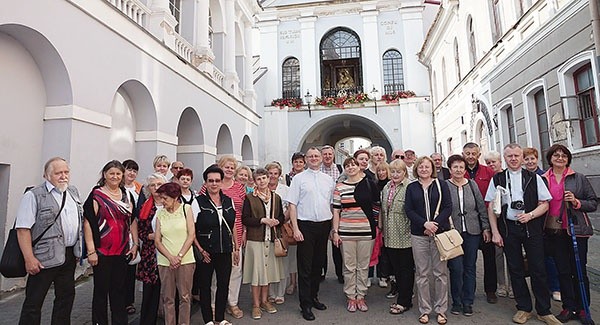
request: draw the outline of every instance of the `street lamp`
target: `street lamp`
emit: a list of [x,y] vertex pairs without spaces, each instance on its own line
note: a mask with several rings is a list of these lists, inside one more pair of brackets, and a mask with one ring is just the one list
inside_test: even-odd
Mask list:
[[375,85],[373,85],[373,89],[371,90],[371,94],[373,98],[375,110],[375,114],[379,113],[378,112],[377,107],[377,95],[379,91],[375,88]]
[[307,88],[307,92],[304,97],[308,108],[309,116],[309,117],[313,116],[311,114],[311,110],[310,106],[312,98],[312,96]]

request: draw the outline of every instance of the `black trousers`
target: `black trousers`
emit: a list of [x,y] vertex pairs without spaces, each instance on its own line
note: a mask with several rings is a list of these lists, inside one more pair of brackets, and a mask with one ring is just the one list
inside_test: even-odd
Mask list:
[[[342,255],[341,250],[338,246],[337,248],[331,241],[332,254],[332,258],[334,263],[335,271],[335,273],[338,279],[343,277],[342,269],[343,265],[343,259]],[[327,266],[325,266],[326,270]]]
[[67,247],[65,254],[65,263],[60,266],[41,270],[38,274],[28,277],[26,288],[26,293],[25,300],[22,307],[19,323],[21,325],[33,325],[41,323],[41,311],[44,300],[51,285],[54,283],[55,298],[54,300],[51,324],[70,324],[70,317],[75,296],[74,279],[74,274],[76,262],[72,247]]
[[135,280],[136,282],[135,276],[137,265],[128,265],[127,268],[126,278],[125,283],[126,293],[125,302],[126,306],[133,305],[135,300]]
[[415,272],[415,265],[411,248],[398,249],[386,247],[384,251],[390,262],[390,266],[392,270],[391,274],[395,275],[396,281],[396,285],[398,293],[397,300],[397,304],[401,305],[408,308],[412,307],[412,300]]
[[229,283],[232,266],[232,253],[211,253],[210,256],[211,261],[208,264],[201,261],[197,262],[197,266],[199,279],[198,280],[200,301],[202,316],[205,324],[213,320],[213,313],[211,303],[211,283],[213,275],[216,271],[217,288],[215,296],[215,314],[214,321],[218,323],[224,320],[224,315],[227,302]]
[[511,278],[511,282],[518,310],[531,312],[533,308],[530,292],[525,277],[525,270],[522,250],[524,249],[526,253],[532,289],[535,299],[535,308],[539,316],[551,314],[550,305],[551,295],[548,287],[544,259],[544,248],[543,237],[542,233],[529,235],[524,224],[518,224],[513,221],[506,220],[508,231],[508,235],[502,234],[504,241],[504,250]]
[[128,324],[128,317],[126,311],[126,298],[125,279],[128,265],[124,257],[119,255],[111,256],[105,256],[98,254],[99,261],[97,265],[93,267],[94,273],[94,286],[92,304],[92,324],[109,325],[107,308],[110,300],[111,318],[113,325],[124,325]]
[[326,260],[327,252],[327,243],[329,234],[331,227],[331,221],[314,222],[298,220],[298,226],[305,239],[297,244],[298,287],[298,291],[301,308],[311,308],[313,305],[313,300],[317,298],[319,289],[321,272],[323,264]]
[[157,320],[158,309],[160,305],[160,293],[161,285],[159,280],[157,284],[143,283],[142,302],[141,301],[140,319],[139,324],[145,324],[152,325],[156,324]]
[[481,251],[483,256],[484,274],[484,291],[487,293],[495,293],[497,289],[497,284],[498,280],[497,276],[496,261],[495,245],[491,242],[485,243],[482,239],[480,246]]
[[[559,235],[549,236],[544,237],[545,241],[546,254],[554,258],[558,270],[562,305],[563,309],[577,312],[584,309],[575,261],[572,238],[565,232]],[[587,273],[587,266],[588,238],[581,238],[576,238],[584,285],[589,305],[590,303],[590,288],[589,279]]]

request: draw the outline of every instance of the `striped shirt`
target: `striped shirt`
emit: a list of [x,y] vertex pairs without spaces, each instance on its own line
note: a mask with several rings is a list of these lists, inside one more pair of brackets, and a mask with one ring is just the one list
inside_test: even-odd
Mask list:
[[372,230],[368,219],[364,212],[356,201],[354,193],[358,183],[354,184],[343,182],[337,184],[334,191],[333,204],[333,208],[340,210],[340,218],[338,232],[339,235],[342,240],[372,240]]

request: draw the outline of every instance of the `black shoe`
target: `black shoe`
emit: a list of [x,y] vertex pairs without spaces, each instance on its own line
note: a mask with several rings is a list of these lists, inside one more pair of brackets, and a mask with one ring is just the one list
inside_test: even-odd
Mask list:
[[337,278],[339,283],[342,284],[344,284],[344,278],[341,276]]
[[386,298],[391,299],[397,297],[398,293],[398,291],[397,286],[395,281],[390,281],[390,291],[386,294]]
[[591,318],[591,317],[588,319],[584,310],[581,310],[577,315],[582,325],[595,325],[595,323]]
[[313,307],[318,310],[326,310],[327,308],[325,304],[321,303],[318,299],[314,299],[313,302]]
[[495,293],[496,292],[490,292],[486,293],[486,299],[488,303],[492,304],[496,304],[498,302],[498,298]]
[[321,282],[325,281],[326,275],[321,275],[320,278],[320,282]]
[[460,305],[452,305],[451,310],[451,314],[455,315],[459,315],[460,314],[462,310],[462,306]]
[[315,320],[315,317],[313,313],[309,307],[303,307],[301,310],[302,317],[306,320],[308,321],[312,321]]
[[472,305],[467,305],[463,306],[463,315],[468,316],[472,316],[473,314],[473,310]]

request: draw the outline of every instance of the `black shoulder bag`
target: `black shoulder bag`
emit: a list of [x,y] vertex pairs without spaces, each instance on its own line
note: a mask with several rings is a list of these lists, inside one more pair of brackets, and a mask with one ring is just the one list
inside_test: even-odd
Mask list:
[[[24,277],[27,273],[25,267],[24,257],[20,248],[18,241],[16,226],[16,221],[9,233],[0,262],[0,273],[7,278],[15,278]],[[32,243],[32,248],[36,245],[50,228],[53,226],[63,210],[66,201],[67,189],[63,193],[62,202],[59,210],[54,220]]]

